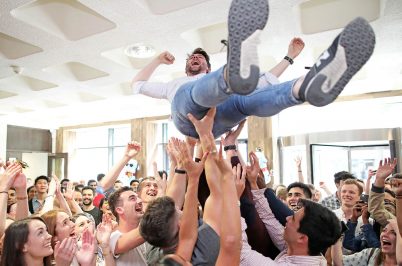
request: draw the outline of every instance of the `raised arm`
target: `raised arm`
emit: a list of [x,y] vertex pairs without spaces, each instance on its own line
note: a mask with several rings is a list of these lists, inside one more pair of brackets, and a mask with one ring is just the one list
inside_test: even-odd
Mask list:
[[[290,43],[288,47],[288,51],[286,56],[288,57],[293,61],[300,53],[303,49],[305,44],[301,38],[293,38]],[[278,78],[279,78],[281,74],[285,71],[290,64],[289,60],[283,59],[277,64],[277,65],[272,68],[269,72]]]
[[105,191],[111,188],[112,188],[120,173],[123,169],[126,164],[139,153],[141,149],[141,145],[137,142],[133,141],[127,144],[125,152],[122,158],[117,162],[107,174],[100,182],[100,183],[102,187]]
[[299,154],[298,156],[296,156],[294,160],[295,160],[295,162],[297,169],[298,176],[299,182],[304,183],[304,178],[301,166],[302,158]]
[[17,206],[16,215],[16,220],[20,220],[26,218],[29,214],[29,212],[28,201],[26,175],[21,172],[16,178],[12,187],[14,187],[16,191]]
[[179,235],[179,242],[176,254],[188,261],[190,261],[193,253],[194,246],[197,240],[198,232],[198,187],[200,174],[203,170],[207,154],[204,155],[201,162],[197,163],[193,161],[191,154],[185,142],[180,142],[177,148],[180,154],[178,157],[187,173],[188,177],[188,183],[187,190],[185,197],[183,212],[181,220]]
[[147,65],[140,71],[137,74],[133,79],[133,84],[138,81],[148,81],[151,76],[156,69],[156,68],[162,64],[164,64],[169,65],[174,63],[175,59],[175,57],[170,53],[166,51],[160,54],[156,57]]

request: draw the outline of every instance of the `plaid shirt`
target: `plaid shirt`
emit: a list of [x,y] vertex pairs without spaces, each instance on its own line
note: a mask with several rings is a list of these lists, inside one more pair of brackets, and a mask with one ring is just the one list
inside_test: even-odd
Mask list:
[[336,193],[332,195],[323,199],[320,204],[332,210],[335,210],[340,208],[341,206],[341,204],[336,195]]

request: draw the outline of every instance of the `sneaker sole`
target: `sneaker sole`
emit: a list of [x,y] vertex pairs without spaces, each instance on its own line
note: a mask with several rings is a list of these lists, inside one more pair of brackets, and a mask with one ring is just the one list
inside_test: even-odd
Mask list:
[[[354,75],[358,72],[371,56],[373,52],[375,44],[375,35],[373,30],[367,21],[361,18],[357,18],[347,25],[339,37],[338,47],[335,55],[331,62],[317,73],[314,76],[307,86],[305,93],[305,99],[311,104],[315,106],[325,106],[334,101]],[[345,71],[342,73],[339,72],[346,67]]]
[[229,11],[228,22],[229,33],[228,40],[228,50],[227,69],[229,85],[230,89],[235,93],[244,95],[252,92],[256,88],[259,77],[259,67],[255,65],[250,65],[250,73],[249,77],[245,79],[240,75],[241,59],[241,53],[242,43],[252,35],[255,31],[264,29],[268,19],[269,9],[267,0],[233,0]]

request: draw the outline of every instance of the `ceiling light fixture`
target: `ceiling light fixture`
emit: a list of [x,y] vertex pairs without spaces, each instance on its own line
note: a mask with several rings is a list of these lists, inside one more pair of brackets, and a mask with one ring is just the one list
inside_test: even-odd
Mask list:
[[138,43],[129,46],[125,48],[125,51],[124,51],[127,56],[135,58],[148,58],[154,56],[156,52],[155,53],[155,49],[152,46],[143,44],[144,43]]

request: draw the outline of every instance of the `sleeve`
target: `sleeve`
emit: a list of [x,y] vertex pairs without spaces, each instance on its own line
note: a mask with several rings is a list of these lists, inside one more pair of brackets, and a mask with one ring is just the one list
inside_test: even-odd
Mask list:
[[259,190],[253,190],[252,192],[254,200],[256,204],[256,209],[268,232],[273,242],[277,248],[281,251],[287,248],[283,235],[284,233],[284,228],[275,217],[271,210],[271,209],[264,195],[264,188]]
[[370,256],[370,253],[372,249],[365,249],[360,252],[349,255],[343,255],[342,257],[343,265],[346,266],[353,266],[364,265],[368,265],[368,261]]
[[347,225],[348,229],[345,233],[342,245],[343,245],[343,248],[354,251],[358,251],[359,249],[358,247],[360,246],[361,240],[356,238],[355,235],[356,228],[357,224],[357,221],[356,223],[349,221],[348,220]]
[[257,87],[265,87],[269,85],[275,85],[280,83],[278,78],[269,72],[265,72],[260,75],[259,81]]
[[110,237],[110,239],[109,246],[111,250],[113,255],[116,259],[119,258],[120,254],[115,254],[115,248],[117,244],[118,239],[121,237],[122,233],[118,231],[113,231]]
[[167,83],[157,82],[139,81],[132,84],[132,89],[134,94],[142,94],[153,98],[162,99],[168,99],[167,92],[168,94]]
[[385,209],[384,204],[384,193],[383,188],[379,188],[373,185],[372,184],[372,189],[370,190],[368,206],[368,210],[370,213],[372,218],[378,222],[381,226],[385,226],[388,222],[389,219],[392,219],[396,217],[391,213]]
[[277,198],[273,190],[269,188],[267,188],[264,193],[264,197],[265,196],[272,211],[276,219],[284,226],[286,225],[286,217],[291,216],[295,213],[289,208],[280,200]]
[[372,225],[370,224],[365,224],[362,226],[362,230],[368,245],[368,247],[373,248],[380,248],[381,244],[380,245],[380,241],[375,232]]
[[269,266],[278,265],[273,260],[269,258],[264,256],[256,251],[252,250],[251,246],[248,244],[248,240],[246,232],[247,226],[245,222],[244,218],[241,218],[242,238],[242,245],[240,259],[240,265],[244,266],[265,265]]

